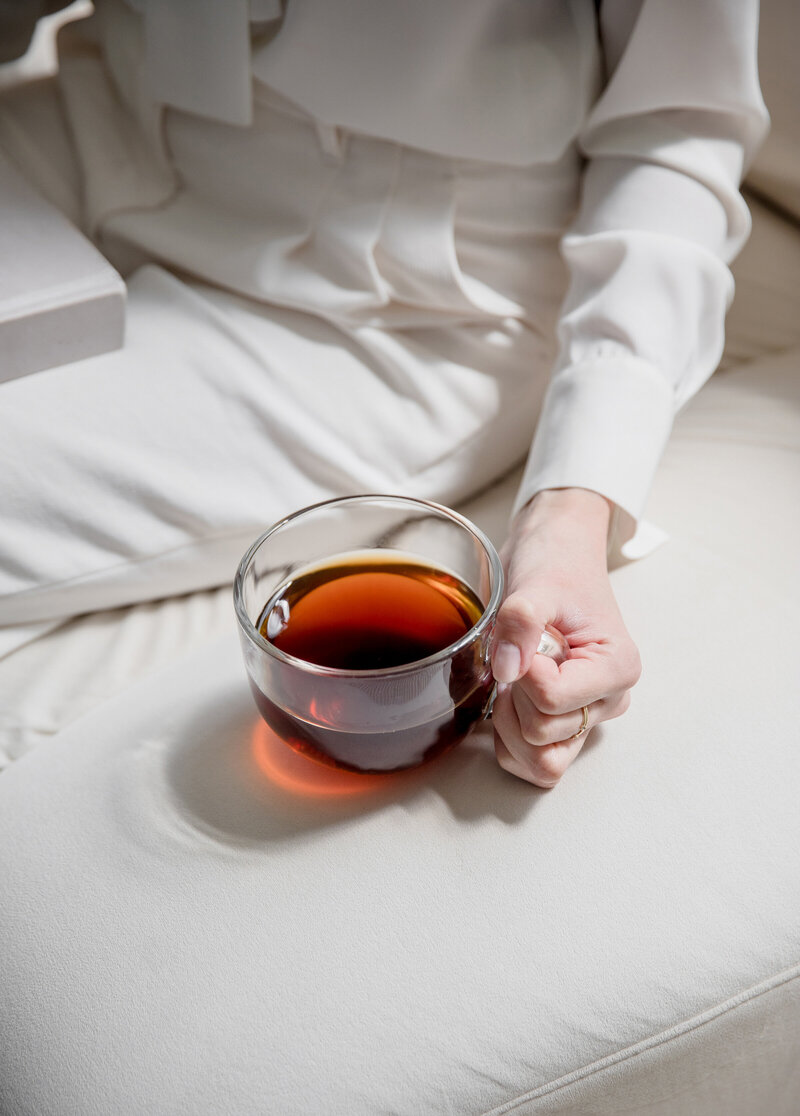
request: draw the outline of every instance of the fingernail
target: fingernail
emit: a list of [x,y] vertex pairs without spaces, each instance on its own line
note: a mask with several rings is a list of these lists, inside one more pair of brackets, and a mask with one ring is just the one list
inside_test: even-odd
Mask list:
[[521,655],[517,646],[509,642],[500,642],[495,650],[492,661],[492,667],[494,676],[497,681],[503,683],[512,683],[519,677],[521,664]]

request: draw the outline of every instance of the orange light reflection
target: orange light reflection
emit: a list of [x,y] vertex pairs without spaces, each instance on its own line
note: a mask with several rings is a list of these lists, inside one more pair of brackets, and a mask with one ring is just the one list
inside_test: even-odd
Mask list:
[[386,786],[386,775],[361,774],[337,769],[303,756],[286,744],[261,720],[254,725],[251,741],[252,753],[257,767],[273,784],[295,795],[323,797],[340,797],[361,795]]

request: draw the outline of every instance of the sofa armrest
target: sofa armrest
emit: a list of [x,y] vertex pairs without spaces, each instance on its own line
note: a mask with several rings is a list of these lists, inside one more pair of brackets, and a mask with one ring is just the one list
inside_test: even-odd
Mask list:
[[77,227],[40,195],[0,151],[0,382],[109,351],[121,347],[124,333],[125,282]]

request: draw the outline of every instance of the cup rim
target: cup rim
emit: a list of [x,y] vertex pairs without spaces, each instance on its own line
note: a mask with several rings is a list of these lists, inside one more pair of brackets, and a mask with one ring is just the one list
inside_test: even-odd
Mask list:
[[[340,678],[365,679],[399,675],[427,668],[450,658],[460,650],[473,642],[490,626],[498,609],[504,590],[504,574],[499,554],[488,536],[466,517],[443,504],[424,499],[388,493],[366,493],[324,500],[304,507],[275,522],[252,543],[240,561],[233,584],[234,607],[240,629],[256,647],[278,661],[311,674]],[[243,598],[243,585],[247,570],[255,554],[264,542],[279,530],[296,519],[323,508],[338,505],[364,503],[377,500],[384,500],[434,511],[453,521],[466,530],[479,542],[487,556],[493,577],[492,591],[480,617],[459,639],[429,656],[392,667],[364,669],[336,668],[313,663],[280,650],[262,636],[247,614]]]

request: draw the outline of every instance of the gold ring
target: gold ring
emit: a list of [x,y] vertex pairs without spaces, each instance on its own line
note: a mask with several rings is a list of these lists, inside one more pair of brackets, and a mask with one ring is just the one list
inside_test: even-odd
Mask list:
[[589,712],[587,706],[583,706],[582,709],[583,718],[581,728],[569,739],[576,739],[583,735],[587,731],[588,727]]

